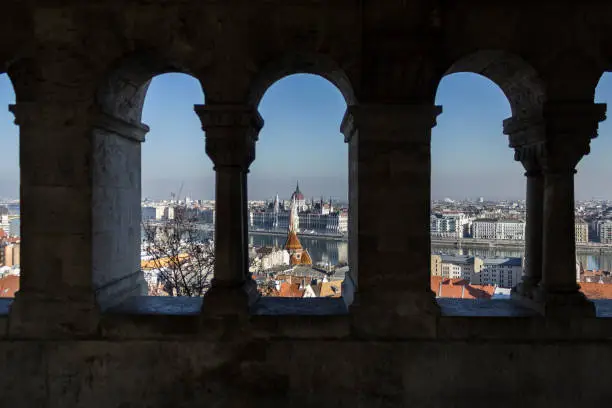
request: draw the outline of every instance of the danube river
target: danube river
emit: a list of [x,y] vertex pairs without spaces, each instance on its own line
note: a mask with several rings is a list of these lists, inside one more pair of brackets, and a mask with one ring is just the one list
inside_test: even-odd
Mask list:
[[[303,247],[308,250],[314,264],[321,263],[334,265],[348,261],[348,242],[326,238],[300,236],[299,238]],[[286,237],[279,235],[270,235],[258,233],[249,235],[249,244],[256,247],[265,246],[269,246],[284,247]]]
[[[303,247],[308,250],[314,263],[334,265],[348,261],[348,242],[337,238],[311,237],[300,235],[299,237]],[[431,245],[432,253],[459,254],[486,257],[523,257],[524,251],[521,247],[509,248],[498,247],[496,248],[475,246],[467,248],[456,248],[447,246]],[[600,269],[612,271],[612,252],[599,252],[596,248],[590,253],[582,249],[578,254],[577,259],[585,269]],[[249,246],[261,247],[263,246],[284,247],[286,236],[278,234],[268,234],[261,232],[249,234]],[[212,239],[213,235],[212,226],[203,231],[203,238]]]
[[[308,249],[314,263],[329,263],[332,265],[343,262],[347,262],[348,250],[348,242],[326,238],[314,237],[306,237],[300,236],[300,240],[304,248]],[[461,248],[463,249],[438,246],[432,246],[432,253],[461,254],[472,255],[476,255],[484,257],[523,257],[525,251],[517,247],[513,249],[505,248],[491,248],[487,247]],[[612,253],[608,252],[598,253],[595,249],[593,253],[579,253],[577,258],[582,264],[585,269],[601,269],[609,271],[612,270]],[[277,235],[254,234],[249,236],[249,244],[257,246],[272,246],[283,247],[287,237]]]

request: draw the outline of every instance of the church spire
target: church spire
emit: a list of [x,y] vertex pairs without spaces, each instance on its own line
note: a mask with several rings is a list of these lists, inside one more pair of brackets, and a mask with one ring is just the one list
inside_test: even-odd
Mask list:
[[295,197],[292,197],[291,208],[289,216],[288,236],[284,246],[290,255],[290,265],[312,265],[312,260],[307,250],[303,248],[297,236],[298,226],[297,204]]
[[279,211],[280,200],[279,199],[278,193],[276,193],[276,196],[274,200],[274,205],[273,207],[274,213],[278,213]]

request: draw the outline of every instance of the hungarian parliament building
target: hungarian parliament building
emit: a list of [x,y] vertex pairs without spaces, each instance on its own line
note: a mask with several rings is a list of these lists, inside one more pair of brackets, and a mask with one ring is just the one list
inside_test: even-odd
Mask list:
[[[335,209],[331,201],[325,203],[323,200],[306,202],[304,195],[300,192],[298,184],[291,197],[291,203],[295,202],[298,212],[294,220],[298,232],[302,233],[344,235],[348,230],[348,214],[346,210],[340,209]],[[250,211],[249,216],[250,228],[256,230],[279,231],[286,231],[289,226],[290,216],[290,207],[281,203],[277,194],[273,202],[268,203],[265,209]]]

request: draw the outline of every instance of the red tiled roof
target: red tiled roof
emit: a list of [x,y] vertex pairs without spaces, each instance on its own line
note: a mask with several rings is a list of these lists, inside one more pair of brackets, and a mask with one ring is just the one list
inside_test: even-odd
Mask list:
[[433,276],[430,279],[431,290],[439,297],[465,299],[490,299],[495,291],[495,287],[490,285],[477,285],[469,284],[466,280],[460,279],[451,279]]
[[304,290],[300,288],[300,283],[291,283],[283,282],[280,287],[279,296],[282,297],[303,298]]
[[12,298],[19,289],[19,285],[20,277],[15,275],[8,275],[0,279],[0,297],[7,298]]
[[324,282],[320,283],[319,291],[318,296],[323,297],[332,297],[336,298],[341,297],[341,281],[334,281],[330,282]]
[[590,299],[612,299],[612,284],[599,283],[591,282],[580,282],[580,291],[585,294],[586,297]]
[[495,291],[495,287],[491,285],[467,285],[463,297],[465,299],[490,299],[493,295]]

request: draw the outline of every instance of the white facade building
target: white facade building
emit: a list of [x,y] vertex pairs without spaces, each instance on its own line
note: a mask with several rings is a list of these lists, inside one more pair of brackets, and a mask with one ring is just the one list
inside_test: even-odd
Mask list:
[[473,238],[477,239],[512,240],[524,240],[525,236],[525,222],[518,220],[508,220],[486,219],[477,219],[472,222]]
[[469,218],[463,213],[439,213],[430,215],[430,232],[432,237],[457,238],[463,238],[466,228],[469,224]]
[[599,236],[600,242],[605,244],[609,244],[612,243],[612,221],[605,221],[598,224]]
[[474,270],[474,257],[466,255],[440,255],[441,259],[441,275],[443,278],[456,279],[465,279],[469,281]]
[[485,258],[475,257],[474,264],[474,270],[471,279],[471,284],[484,285],[492,285],[504,288],[512,288],[520,282],[522,274],[522,262],[521,258],[513,258],[499,257]]
[[250,268],[252,273],[259,270],[264,271],[280,265],[289,265],[290,255],[288,251],[280,248],[270,247],[262,247],[253,250],[252,256],[256,258],[255,265]]
[[158,206],[154,208],[156,212],[155,217],[156,220],[161,220],[165,218],[166,214],[166,207],[164,206]]
[[[316,212],[307,211],[305,212],[298,212],[294,219],[296,220],[297,230],[301,232],[313,230],[316,232],[335,234],[346,233],[348,230],[348,213],[340,211],[327,214],[323,214]],[[289,211],[249,211],[249,219],[250,227],[256,229],[285,230],[289,227]]]
[[588,243],[588,224],[585,222],[581,220],[576,220],[575,227],[575,239],[576,243]]

